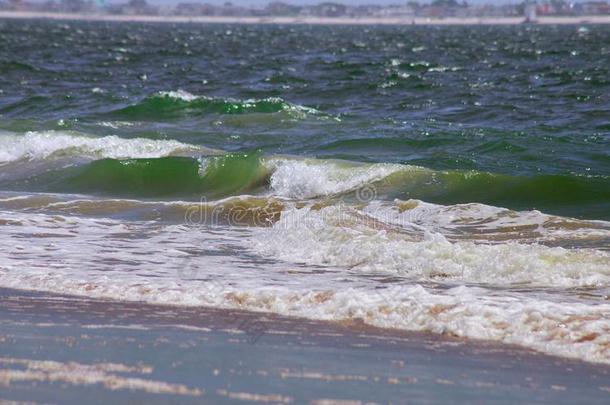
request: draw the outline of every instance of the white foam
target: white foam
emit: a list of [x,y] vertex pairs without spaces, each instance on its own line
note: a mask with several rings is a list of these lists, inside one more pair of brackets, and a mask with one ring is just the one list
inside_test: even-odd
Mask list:
[[[263,262],[247,248],[264,236],[259,231],[234,227],[218,232],[178,225],[69,217],[52,215],[0,211],[0,286],[108,298],[171,304],[236,308],[329,320],[360,319],[372,325],[435,332],[523,345],[543,352],[610,364],[610,305],[603,299],[551,290],[516,291],[495,285],[491,288],[464,286],[447,289],[421,285],[417,282],[380,283],[359,275],[360,271],[325,267],[327,271],[300,266],[297,272],[287,272],[295,265],[270,261]],[[436,265],[454,276],[455,263],[462,262],[467,270],[465,279],[482,277],[495,282],[515,271],[522,276],[539,272],[552,283],[577,285],[597,271],[607,275],[608,257],[594,252],[576,253],[583,269],[579,271],[570,251],[506,243],[499,251],[493,246],[456,243],[431,238],[417,242],[409,242],[373,232],[352,223],[345,231],[338,225],[314,215],[321,220],[320,237],[301,227],[279,235],[290,240],[272,239],[285,253],[298,254],[297,238],[307,251],[316,248],[326,263],[345,259],[342,244],[360,259],[376,261],[388,256],[404,261],[396,272],[408,271],[410,264],[417,263],[429,269]],[[295,210],[290,215],[313,215],[307,210]],[[304,257],[313,262],[317,260],[313,250]],[[375,241],[379,253],[369,250],[370,241]],[[607,267],[594,269],[596,259]],[[557,268],[544,263],[550,256]],[[529,273],[519,270],[519,266],[528,266]],[[318,241],[322,241],[330,247],[324,250]],[[487,266],[478,265],[487,259]]]
[[274,171],[270,180],[270,186],[273,193],[285,197],[303,199],[336,194],[356,189],[360,187],[385,178],[393,173],[410,170],[425,170],[417,167],[394,164],[385,164],[357,165],[344,162],[324,161],[309,159],[302,160],[274,158],[266,161],[267,165]]
[[127,139],[116,136],[92,137],[78,133],[62,131],[31,131],[24,134],[6,133],[0,134],[0,162],[7,162],[25,159],[43,159],[53,156],[60,156],[65,155],[98,158],[154,158],[183,153],[193,153],[197,151],[201,152],[204,148],[194,145],[182,143],[174,140],[154,140],[142,138]]
[[291,209],[283,212],[280,220],[272,228],[258,230],[255,245],[258,252],[290,262],[312,265],[328,265],[345,267],[363,272],[382,272],[403,276],[415,280],[442,280],[500,285],[520,284],[524,285],[568,287],[601,286],[610,284],[610,253],[592,249],[567,249],[511,241],[498,244],[450,241],[441,234],[417,224],[409,230],[407,221],[399,228],[390,227],[376,218],[367,216],[365,211],[359,211],[353,208],[337,205],[315,210],[309,208]]
[[519,242],[535,242],[548,244],[576,246],[586,244],[593,245],[610,241],[610,223],[606,221],[592,220],[581,220],[546,214],[536,210],[526,211],[518,211],[477,203],[458,204],[445,206],[417,200],[387,202],[376,200],[364,207],[362,213],[383,223],[400,227],[415,228],[444,235],[453,241],[463,239],[497,244],[512,240]]
[[194,95],[186,91],[179,89],[180,90],[170,91],[162,91],[158,93],[161,96],[169,97],[170,98],[184,101],[189,102],[190,102],[194,101],[202,97]]
[[[199,100],[217,101],[221,102],[241,104],[245,108],[254,108],[258,102],[267,102],[281,106],[281,110],[287,113],[294,118],[299,119],[304,119],[312,115],[320,116],[320,118],[331,118],[331,117],[323,114],[319,111],[313,108],[291,103],[279,97],[270,97],[262,99],[253,99],[253,98],[242,100],[231,98],[217,98],[201,95],[196,95],[180,89],[173,91],[162,91],[156,94],[159,96],[187,102],[191,102]],[[332,117],[335,121],[341,121],[340,117]]]
[[521,294],[508,294],[476,288],[458,287],[444,293],[426,288],[421,285],[398,286],[378,291],[328,285],[324,290],[291,289],[287,286],[253,286],[240,282],[226,283],[222,281],[180,284],[166,280],[166,286],[161,281],[126,281],[121,274],[105,277],[97,275],[65,277],[50,273],[20,274],[16,271],[7,272],[0,267],[0,283],[5,287],[39,290],[95,297],[173,305],[206,306],[268,312],[320,320],[334,320],[359,319],[374,326],[440,333],[520,345],[551,354],[575,358],[591,362],[610,363],[609,347],[610,343],[610,305],[547,300]]

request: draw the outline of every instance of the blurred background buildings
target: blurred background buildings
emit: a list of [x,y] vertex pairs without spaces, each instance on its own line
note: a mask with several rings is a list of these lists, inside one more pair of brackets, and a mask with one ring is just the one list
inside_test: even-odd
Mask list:
[[335,2],[323,2],[313,5],[295,5],[277,1],[271,1],[265,6],[241,6],[229,2],[219,5],[194,0],[178,1],[173,5],[156,5],[143,0],[128,0],[122,3],[117,2],[109,3],[102,0],[0,0],[0,10],[94,14],[137,15],[219,16],[286,17],[302,17],[391,18],[426,17],[431,18],[458,17],[507,17],[526,16],[529,20],[538,16],[561,16],[610,15],[610,4],[606,1],[594,1],[572,2],[561,0],[545,0],[533,1],[529,0],[515,4],[470,4],[465,0],[433,0],[429,2],[410,1],[388,5],[352,5]]

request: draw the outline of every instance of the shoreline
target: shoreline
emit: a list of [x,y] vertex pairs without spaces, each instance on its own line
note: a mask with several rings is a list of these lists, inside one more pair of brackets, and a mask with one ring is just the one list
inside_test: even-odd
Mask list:
[[215,403],[311,403],[399,403],[407,397],[415,402],[451,400],[456,403],[507,401],[537,401],[553,403],[605,403],[610,395],[610,366],[551,356],[515,346],[425,333],[376,328],[358,323],[316,321],[255,312],[197,307],[185,307],[105,300],[0,288],[0,400],[78,403],[84,394],[102,403],[134,401],[152,403],[164,403],[179,400],[184,403],[199,403],[203,400]]
[[[394,18],[369,17],[363,18],[339,17],[243,17],[221,16],[198,16],[194,17],[178,16],[124,15],[90,14],[80,14],[24,11],[0,11],[0,19],[37,19],[118,22],[153,22],[176,23],[227,24],[257,24],[280,25],[516,25],[524,23],[524,17],[464,17],[428,18],[424,17]],[[545,25],[610,24],[610,15],[598,15],[596,16],[578,16],[538,17],[536,24]]]

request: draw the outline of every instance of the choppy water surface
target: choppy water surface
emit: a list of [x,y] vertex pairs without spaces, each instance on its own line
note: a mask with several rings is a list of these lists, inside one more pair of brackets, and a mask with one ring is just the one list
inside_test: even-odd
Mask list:
[[322,319],[360,318],[373,325],[434,332],[520,344],[549,353],[610,363],[610,26],[425,27],[334,27],[117,24],[3,21],[0,28],[0,286],[187,305],[235,307]]

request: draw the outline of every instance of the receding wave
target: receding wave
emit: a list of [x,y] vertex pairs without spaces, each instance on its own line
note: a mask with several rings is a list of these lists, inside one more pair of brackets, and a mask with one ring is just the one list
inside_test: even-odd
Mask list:
[[321,113],[312,108],[290,103],[278,97],[242,100],[227,98],[216,98],[204,96],[197,96],[184,91],[172,91],[168,92],[160,92],[148,97],[137,103],[115,111],[111,114],[127,119],[154,120],[161,118],[167,119],[210,114],[225,114],[229,115],[242,114],[259,114],[284,113],[293,118],[304,118],[310,115],[316,115]]
[[[610,281],[610,253],[595,249],[581,249],[567,250],[561,247],[543,246],[538,242],[566,239],[573,243],[580,238],[601,239],[602,243],[607,243],[610,236],[610,223],[601,223],[596,225],[553,218],[539,214],[533,215],[512,213],[510,220],[480,207],[453,207],[443,210],[425,208],[416,212],[398,213],[402,208],[399,203],[396,207],[370,205],[362,209],[355,206],[295,207],[286,210],[272,228],[259,230],[255,245],[261,253],[290,262],[343,267],[360,272],[382,272],[418,280],[454,281],[500,285],[552,286],[565,287],[593,287],[605,285]],[[476,215],[488,223],[485,228],[471,215]],[[506,240],[504,234],[512,239]]]
[[[24,195],[9,192],[0,194],[0,210],[33,211],[65,215],[87,216],[147,221],[152,220],[174,223],[211,226],[219,224],[235,226],[268,227],[277,223],[281,218],[299,221],[305,232],[310,223],[318,218],[357,232],[362,229],[405,238],[409,241],[423,241],[429,232],[438,234],[451,243],[467,242],[499,245],[508,242],[516,242],[522,244],[540,244],[551,247],[588,248],[610,252],[610,222],[582,220],[546,214],[536,211],[516,211],[477,203],[449,205],[433,204],[418,200],[406,200],[360,202],[348,203],[340,197],[317,200],[296,200],[273,196],[247,195],[230,196],[219,199],[185,200],[143,200],[67,194],[35,193]],[[356,261],[361,265],[366,262]]]
[[248,195],[243,195],[208,201],[144,201],[135,199],[111,198],[45,193],[38,193],[16,196],[12,193],[0,195],[0,210],[9,210],[27,212],[35,211],[63,215],[120,219],[127,217],[134,221],[160,221],[164,223],[182,223],[195,226],[200,225],[208,226],[225,225],[248,227],[270,227],[279,220],[282,213],[290,202],[272,197],[264,197]]
[[[607,324],[610,306],[606,303],[604,290],[570,288],[560,295],[551,290],[528,293],[524,286],[582,287],[607,285],[609,255],[603,252],[551,248],[534,244],[479,245],[467,242],[451,243],[438,235],[431,235],[421,240],[412,240],[406,235],[363,225],[357,218],[365,212],[347,217],[340,215],[332,208],[319,210],[304,208],[292,209],[271,228],[244,230],[226,226],[221,233],[179,225],[94,218],[84,218],[28,212],[0,212],[0,222],[5,240],[20,243],[7,243],[0,269],[1,286],[126,300],[247,309],[336,321],[358,319],[377,326],[430,331],[518,344],[553,354],[576,357],[590,361],[609,363]],[[436,285],[429,282],[438,279],[459,282],[491,283],[502,287]],[[48,257],[50,246],[61,245],[62,260],[40,267],[40,261]],[[314,271],[299,267],[299,263],[323,264]],[[264,206],[266,201],[244,201],[246,207]],[[270,276],[261,277],[262,263]],[[227,206],[239,206],[240,202],[234,199]],[[112,278],[106,271],[112,264]],[[383,281],[388,275],[394,282]]]

